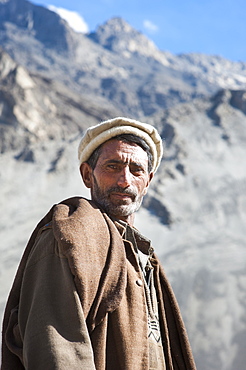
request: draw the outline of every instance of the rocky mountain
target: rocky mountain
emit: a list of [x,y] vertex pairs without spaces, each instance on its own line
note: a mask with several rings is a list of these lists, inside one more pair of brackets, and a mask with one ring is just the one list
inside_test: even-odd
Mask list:
[[69,135],[81,132],[86,128],[95,123],[109,116],[119,115],[120,111],[109,103],[104,105],[100,98],[96,101],[88,99],[88,97],[70,90],[64,85],[58,81],[52,80],[29,72],[24,68],[16,63],[6,52],[0,50],[0,102],[1,110],[0,133],[0,152],[4,152],[10,149],[17,149],[21,150],[28,147],[36,142],[59,139],[65,139]]
[[202,97],[215,92],[220,88],[240,88],[246,85],[246,63],[231,62],[222,58],[203,55],[184,55],[174,56],[167,52],[159,51],[155,45],[123,20],[118,18],[112,19],[89,35],[77,34],[57,14],[44,8],[32,4],[25,0],[1,0],[0,5],[0,44],[9,55],[17,62],[32,72],[37,72],[43,76],[61,81],[72,89],[93,99],[95,95],[117,106],[123,113],[136,117],[147,116],[174,105],[180,102],[186,102],[197,97]]
[[244,162],[246,155],[246,63],[231,62],[220,57],[194,54],[176,55],[158,50],[152,42],[120,18],[111,19],[89,35],[76,34],[57,14],[23,0],[0,0],[0,132],[0,179],[1,189],[0,206],[4,213],[0,223],[1,256],[0,265],[0,308],[1,314],[18,263],[28,238],[35,225],[53,203],[74,195],[88,196],[88,191],[83,186],[79,175],[76,150],[81,135],[85,128],[106,118],[122,115],[141,119],[156,126],[163,139],[165,154],[142,208],[137,215],[136,226],[151,238],[175,290],[186,324],[199,370],[244,370],[246,360],[246,268],[245,228],[246,218],[246,166]]
[[185,315],[197,360],[198,369],[224,369],[243,370],[245,365],[246,301],[246,278],[245,269],[246,259],[245,236],[246,210],[246,166],[244,161],[246,133],[245,100],[245,91],[236,91],[224,90],[207,99],[199,99],[187,104],[183,104],[164,112],[159,125],[163,128],[162,134],[166,136],[166,155],[149,195],[160,202],[154,209],[161,209],[160,204],[165,207],[172,222],[167,232],[158,233],[157,240],[165,240],[162,251],[163,262],[170,276],[174,278],[173,285],[178,296],[185,308]]

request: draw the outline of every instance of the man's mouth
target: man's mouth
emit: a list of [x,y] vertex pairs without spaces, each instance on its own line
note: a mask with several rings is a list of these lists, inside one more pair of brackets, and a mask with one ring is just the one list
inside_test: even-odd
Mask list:
[[114,198],[124,200],[129,200],[129,199],[133,200],[134,198],[134,196],[126,193],[111,193],[110,195]]
[[122,193],[112,193],[110,194],[117,198],[127,199],[130,198],[132,199],[133,197],[133,195]]
[[134,190],[126,189],[113,188],[109,190],[109,196],[119,200],[130,200],[134,201],[135,200],[137,195],[135,191]]

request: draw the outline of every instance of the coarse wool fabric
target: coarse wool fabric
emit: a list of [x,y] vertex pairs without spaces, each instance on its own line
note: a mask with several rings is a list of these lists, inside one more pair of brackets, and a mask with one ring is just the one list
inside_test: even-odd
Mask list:
[[[129,370],[144,370],[148,369],[147,335],[144,335],[146,323],[146,334],[147,332],[147,322],[143,325],[145,314],[144,309],[139,311],[140,304],[144,307],[144,294],[136,297],[137,287],[133,278],[135,273],[127,271],[126,254],[131,255],[129,242],[124,243],[112,220],[95,205],[90,201],[80,197],[69,199],[53,207],[35,229],[30,239],[20,264],[6,307],[3,324],[2,361],[2,370],[21,370],[25,368],[18,356],[18,349],[8,346],[13,340],[10,328],[12,314],[20,304],[20,295],[26,267],[28,261],[32,256],[34,246],[47,224],[52,228],[55,239],[63,256],[67,259],[70,271],[74,279],[84,313],[93,349],[96,370],[120,369]],[[187,335],[176,300],[163,270],[156,257],[155,280],[158,298],[160,302],[160,323],[167,370],[195,370],[195,366]],[[90,367],[82,364],[82,368],[94,368],[94,364]],[[106,363],[106,356],[110,354],[110,361]],[[130,287],[130,297],[125,293]],[[55,368],[66,370],[62,365]],[[79,368],[71,365],[71,369]]]
[[151,152],[153,156],[152,167],[152,171],[156,172],[161,160],[163,155],[163,151],[162,140],[156,129],[152,125],[145,123],[140,122],[135,120],[123,117],[118,117],[113,119],[101,122],[100,124],[88,128],[81,140],[79,145],[78,152],[78,158],[80,164],[87,161],[95,149],[105,142],[114,137],[118,135],[125,134],[133,134],[141,138],[149,145]]

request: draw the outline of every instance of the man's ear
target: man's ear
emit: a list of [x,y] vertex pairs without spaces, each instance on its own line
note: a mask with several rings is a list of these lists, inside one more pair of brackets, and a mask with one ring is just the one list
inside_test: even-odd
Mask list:
[[92,171],[93,171],[89,164],[85,162],[83,162],[80,167],[80,172],[84,183],[87,188],[91,188],[92,184]]
[[149,188],[150,183],[154,176],[154,173],[153,172],[149,174],[149,178],[145,188],[144,191],[143,195],[147,195],[146,194],[148,190],[148,186]]

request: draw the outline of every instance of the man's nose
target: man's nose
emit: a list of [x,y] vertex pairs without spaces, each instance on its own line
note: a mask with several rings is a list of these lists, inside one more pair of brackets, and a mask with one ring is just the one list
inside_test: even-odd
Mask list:
[[122,169],[122,170],[119,174],[118,180],[117,183],[120,186],[124,188],[130,186],[131,184],[131,173],[128,166],[127,166]]

